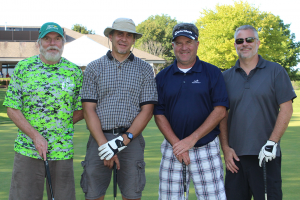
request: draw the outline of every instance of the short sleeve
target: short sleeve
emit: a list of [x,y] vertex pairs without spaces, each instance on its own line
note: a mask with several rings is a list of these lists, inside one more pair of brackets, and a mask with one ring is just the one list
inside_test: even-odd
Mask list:
[[216,78],[213,82],[211,90],[211,95],[212,103],[213,107],[218,106],[224,106],[227,108],[229,108],[229,104],[227,91],[226,86],[224,79],[224,78],[221,72],[217,72],[217,76],[215,76]]
[[282,66],[281,69],[275,78],[275,92],[276,98],[278,105],[279,105],[290,100],[292,100],[297,97],[294,90],[289,77],[286,71]]
[[75,79],[76,77],[75,83],[76,81],[76,87],[74,93],[75,91],[74,99],[75,97],[74,101],[74,105],[73,110],[82,110],[82,105],[81,100],[80,93],[82,86],[83,78],[82,71],[79,69],[76,74],[76,75]]
[[82,88],[80,94],[82,103],[83,102],[97,102],[98,98],[98,94],[97,92],[98,90],[97,85],[97,81],[96,83],[97,77],[95,67],[93,63],[89,63],[91,64],[88,64],[85,71],[83,75],[83,79]]
[[158,102],[154,107],[154,109],[153,114],[156,115],[164,115],[165,113],[165,106],[163,96],[162,86],[161,88],[160,83],[160,79],[161,81],[160,77],[161,77],[159,73],[156,77],[156,81],[158,97]]
[[142,106],[148,104],[156,104],[157,102],[157,91],[155,79],[153,69],[152,71],[152,67],[147,65],[146,68],[144,76],[144,79],[142,84],[142,88],[140,96],[140,106]]

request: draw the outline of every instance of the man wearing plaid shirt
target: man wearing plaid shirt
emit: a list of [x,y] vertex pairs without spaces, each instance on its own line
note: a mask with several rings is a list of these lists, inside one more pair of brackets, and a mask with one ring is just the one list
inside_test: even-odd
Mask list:
[[104,199],[105,194],[111,179],[112,166],[116,163],[118,171],[118,183],[123,199],[140,199],[145,185],[145,171],[144,152],[145,142],[141,133],[151,118],[154,106],[157,102],[157,95],[156,86],[153,69],[150,65],[133,55],[130,50],[136,39],[140,38],[142,34],[136,32],[134,22],[130,19],[120,18],[115,20],[112,26],[105,29],[104,35],[108,37],[112,44],[112,51],[108,51],[106,55],[90,63],[85,70],[81,97],[82,97],[84,116],[90,133],[85,161],[81,162],[84,168],[81,181],[81,186],[85,194],[86,199]]
[[198,199],[213,200],[222,200],[226,199],[223,179],[223,168],[220,153],[218,135],[220,132],[218,126],[219,122],[225,117],[226,107],[228,107],[228,99],[224,79],[220,70],[215,66],[200,60],[197,56],[197,50],[199,45],[198,38],[198,28],[193,24],[186,23],[176,24],[173,30],[173,40],[172,44],[176,58],[174,63],[160,72],[156,77],[158,96],[158,103],[155,107],[154,112],[156,122],[165,139],[161,146],[162,157],[160,168],[159,200],[169,200],[173,199],[180,200],[184,199],[183,168],[182,161],[186,164],[187,195],[189,186],[190,179],[192,179],[195,187],[195,191]]

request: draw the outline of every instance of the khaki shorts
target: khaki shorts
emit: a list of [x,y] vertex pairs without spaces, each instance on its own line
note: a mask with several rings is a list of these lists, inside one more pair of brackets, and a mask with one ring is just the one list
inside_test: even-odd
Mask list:
[[[120,170],[118,170],[117,178],[117,182],[121,192],[124,197],[130,199],[134,199],[141,198],[143,189],[144,189],[146,181],[145,172],[144,151],[145,145],[145,141],[141,133],[140,135],[131,142],[129,144],[126,148],[117,154],[120,162]],[[112,172],[112,170],[105,166],[103,162],[98,155],[98,144],[90,134],[89,140],[87,144],[87,149],[85,161],[82,161],[82,165],[84,169],[81,179],[81,186],[85,195],[86,199],[96,199],[104,195],[110,183]],[[108,141],[119,136],[120,135],[114,135],[111,133],[104,133]]]
[[[9,196],[9,200],[15,200],[19,199],[26,200],[43,199],[43,195],[45,179],[45,168],[43,160],[31,158],[20,154],[19,153],[15,153],[10,192]],[[55,199],[62,199],[75,200],[75,188],[73,166],[73,159],[67,159],[69,160],[49,161],[48,160],[51,177],[52,187]],[[51,195],[49,191],[48,181],[47,186],[48,199],[50,199]]]

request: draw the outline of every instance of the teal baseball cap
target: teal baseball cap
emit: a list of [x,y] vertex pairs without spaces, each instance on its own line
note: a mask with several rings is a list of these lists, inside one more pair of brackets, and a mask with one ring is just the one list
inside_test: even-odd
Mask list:
[[44,24],[43,24],[39,31],[39,37],[38,37],[39,39],[44,37],[47,34],[51,32],[55,32],[59,34],[63,37],[64,37],[64,33],[62,28],[56,23],[52,22],[48,22]]

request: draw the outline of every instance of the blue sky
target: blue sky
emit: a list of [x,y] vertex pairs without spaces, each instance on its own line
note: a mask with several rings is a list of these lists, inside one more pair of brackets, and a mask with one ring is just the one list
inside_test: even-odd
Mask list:
[[[0,0],[1,9],[0,16],[0,25],[39,26],[48,21],[53,21],[67,28],[71,29],[72,25],[78,23],[83,25],[90,29],[95,30],[96,34],[102,35],[105,28],[112,25],[113,21],[117,18],[122,17],[131,18],[137,25],[152,15],[160,14],[167,14],[173,18],[183,22],[195,22],[200,16],[200,12],[204,9],[214,9],[217,4],[224,5],[234,5],[234,0],[210,0],[206,1],[196,0],[189,0],[185,1],[179,0],[152,0],[148,1],[134,0],[113,0],[109,1],[97,0],[54,0],[50,1],[40,0]],[[300,23],[299,25],[300,14],[299,10],[300,4],[300,0],[248,0],[247,2],[256,7],[261,11],[271,12],[272,14],[277,15],[283,20],[285,24],[291,24],[290,31],[295,34],[297,41],[300,41]]]

